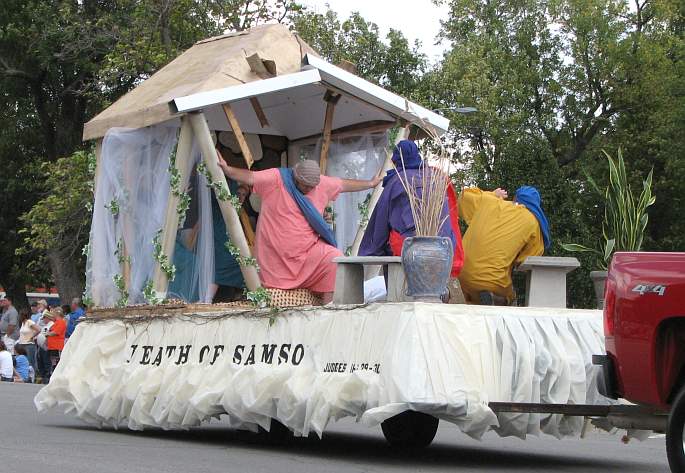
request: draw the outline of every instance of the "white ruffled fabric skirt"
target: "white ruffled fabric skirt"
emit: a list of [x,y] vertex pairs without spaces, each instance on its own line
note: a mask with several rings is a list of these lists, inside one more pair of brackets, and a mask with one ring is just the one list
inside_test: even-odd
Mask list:
[[57,406],[89,423],[137,429],[152,427],[181,430],[225,414],[232,427],[254,430],[259,426],[268,429],[273,417],[300,435],[323,432],[330,420],[352,415],[369,427],[408,409],[428,413],[458,426],[464,433],[477,438],[490,429],[519,437],[542,432],[559,437],[580,433],[583,418],[541,414],[494,414],[487,404],[492,401],[575,404],[610,404],[597,392],[596,379],[599,369],[591,364],[591,355],[604,353],[601,311],[473,306],[420,303],[384,303],[350,309],[320,308],[287,311],[274,315],[229,315],[210,313],[168,316],[135,323],[124,320],[103,320],[81,323],[69,341],[51,381],[34,398],[39,412]]

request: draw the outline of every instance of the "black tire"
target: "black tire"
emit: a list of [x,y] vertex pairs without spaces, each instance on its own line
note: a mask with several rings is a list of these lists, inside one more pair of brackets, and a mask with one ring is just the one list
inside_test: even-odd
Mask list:
[[259,430],[268,445],[283,446],[288,444],[292,440],[293,436],[292,432],[285,425],[274,419],[271,419],[270,428],[268,432],[260,427]]
[[437,432],[439,421],[438,419],[430,415],[414,411],[406,411],[386,420],[381,425],[382,431],[386,439],[390,445],[397,448],[410,449],[417,449],[424,448],[431,444]]
[[666,438],[666,442],[667,454],[670,467],[672,473],[685,473],[685,388],[683,388],[676,397],[669,416]]

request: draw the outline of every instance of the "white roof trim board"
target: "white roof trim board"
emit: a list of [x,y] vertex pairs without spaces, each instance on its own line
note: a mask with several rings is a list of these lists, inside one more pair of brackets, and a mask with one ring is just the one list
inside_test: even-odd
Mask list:
[[202,110],[222,104],[238,101],[267,94],[281,92],[300,87],[315,85],[329,86],[395,116],[420,126],[428,123],[440,134],[446,132],[449,126],[448,119],[385,89],[314,56],[307,54],[304,59],[304,66],[302,71],[257,81],[175,98],[168,103],[173,113],[184,113]]
[[304,59],[305,64],[312,66],[318,70],[324,82],[342,91],[359,98],[408,121],[420,125],[423,120],[434,127],[438,133],[447,132],[450,120],[381,87],[310,54],[307,54]]
[[321,77],[317,69],[298,72],[224,88],[190,95],[173,99],[170,103],[171,110],[176,113],[184,113],[201,110],[210,106],[218,105],[258,96],[268,93],[282,91],[293,88],[321,82]]

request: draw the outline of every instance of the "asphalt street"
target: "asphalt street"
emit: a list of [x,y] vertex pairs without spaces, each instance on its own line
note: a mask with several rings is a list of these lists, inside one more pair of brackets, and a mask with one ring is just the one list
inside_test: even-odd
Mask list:
[[316,437],[294,439],[285,446],[272,446],[264,435],[230,430],[219,421],[187,431],[173,432],[158,430],[136,432],[88,426],[77,419],[57,411],[37,414],[32,398],[41,386],[0,383],[0,473],[20,472],[83,473],[215,472],[219,473],[242,472],[374,472],[397,471],[502,472],[520,471],[559,472],[668,472],[663,438],[651,438],[643,442],[633,441],[623,445],[620,435],[610,435],[593,431],[584,439],[557,440],[548,436],[523,440],[508,438],[502,439],[491,433],[478,442],[462,434],[455,426],[442,421],[435,440],[431,446],[419,452],[396,451],[386,444],[379,427],[371,429],[347,419],[331,424],[321,440]]

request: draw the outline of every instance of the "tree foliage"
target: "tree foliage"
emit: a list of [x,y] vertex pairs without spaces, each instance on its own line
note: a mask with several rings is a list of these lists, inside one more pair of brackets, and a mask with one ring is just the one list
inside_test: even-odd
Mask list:
[[[525,0],[514,2],[483,2],[476,0],[449,0],[449,16],[443,24],[442,35],[453,43],[441,64],[426,75],[428,97],[434,106],[475,105],[480,112],[469,116],[452,115],[452,138],[463,146],[457,159],[465,172],[465,181],[486,187],[506,186],[512,190],[524,183],[539,186],[550,221],[555,242],[552,253],[564,256],[559,241],[577,241],[591,245],[602,233],[603,204],[591,189],[586,172],[602,185],[608,182],[608,168],[601,150],[613,153],[621,146],[633,186],[654,167],[656,204],[650,210],[650,224],[645,249],[683,249],[682,221],[672,199],[681,203],[685,180],[673,178],[682,173],[683,137],[677,131],[683,124],[683,8],[681,2],[641,0]],[[581,257],[585,271],[572,272],[572,304],[591,306],[591,292],[585,272],[592,268],[592,258]]]
[[400,31],[391,29],[386,36],[385,41],[381,37],[378,26],[374,23],[366,21],[360,14],[355,12],[347,19],[341,21],[334,11],[328,10],[323,14],[301,9],[293,18],[293,26],[300,36],[326,59],[335,64],[348,61],[355,65],[360,76],[410,98],[416,94],[420,80],[427,67],[426,57],[420,50],[420,43],[410,44]]

